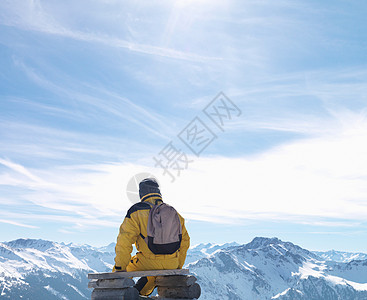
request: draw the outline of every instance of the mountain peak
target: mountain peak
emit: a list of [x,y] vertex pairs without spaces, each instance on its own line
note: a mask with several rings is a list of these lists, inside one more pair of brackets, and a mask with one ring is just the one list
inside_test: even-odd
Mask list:
[[193,249],[197,250],[201,250],[205,248],[209,248],[213,246],[215,244],[211,243],[199,243],[201,244],[197,244],[190,247],[191,251]]
[[4,243],[10,247],[15,248],[32,248],[45,250],[45,249],[53,247],[57,244],[55,242],[39,239],[27,239],[21,238],[16,240],[15,240]]
[[246,245],[246,249],[247,248],[255,249],[260,248],[273,244],[279,244],[283,243],[281,240],[275,237],[271,238],[263,237],[255,237],[251,242]]

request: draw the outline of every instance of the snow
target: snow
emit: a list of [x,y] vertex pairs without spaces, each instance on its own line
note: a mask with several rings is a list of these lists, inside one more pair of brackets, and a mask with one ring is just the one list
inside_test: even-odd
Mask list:
[[279,293],[271,298],[271,299],[275,299],[279,298],[279,297],[284,295],[287,294],[290,289],[291,288],[287,288],[286,290],[280,293]]
[[318,264],[314,261],[310,259],[311,260],[306,261],[300,268],[299,266],[299,271],[296,273],[292,273],[292,276],[300,276],[300,279],[306,279],[310,276],[317,277],[317,278],[324,277],[323,272],[323,271],[326,267],[323,265]]
[[287,252],[289,250],[282,244],[278,244],[279,248],[280,247]]
[[84,298],[86,299],[90,299],[89,298],[85,296],[82,292],[80,292],[78,288],[70,284],[67,285],[70,286],[72,288],[80,295]]
[[358,283],[346,280],[345,281],[346,283],[352,286],[355,290],[362,291],[367,291],[367,283],[363,283],[363,284]]
[[241,267],[242,265],[245,269],[251,271],[249,272],[253,272],[255,273],[254,269],[256,268],[255,266],[250,264],[246,261],[243,262],[245,263],[241,263]]
[[277,252],[281,255],[283,255],[283,253],[278,250],[273,244],[270,244],[270,248],[271,247]]
[[347,284],[345,280],[346,279],[344,279],[340,277],[329,275],[324,276],[325,279],[334,285],[342,285],[346,286]]
[[[276,299],[287,294],[291,289],[292,288],[287,288],[286,290],[272,297],[271,299]],[[304,294],[300,291],[296,289],[294,289],[295,291],[301,295],[302,295]]]
[[44,288],[52,294],[59,298],[64,300],[68,300],[68,298],[64,295],[54,289],[48,285],[49,286],[44,286]]

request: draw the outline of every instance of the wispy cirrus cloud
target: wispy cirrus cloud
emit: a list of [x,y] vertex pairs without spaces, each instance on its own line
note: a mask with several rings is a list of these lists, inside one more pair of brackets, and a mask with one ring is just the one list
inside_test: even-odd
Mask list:
[[29,179],[35,182],[40,183],[44,183],[42,179],[37,176],[33,174],[27,169],[23,166],[19,164],[14,163],[9,160],[3,159],[0,158],[0,164],[5,166],[19,174],[23,175]]
[[[80,216],[76,215],[65,215],[65,212],[58,214],[54,212],[49,214],[31,213],[14,213],[10,212],[8,215],[0,214],[1,217],[0,222],[6,224],[14,225],[15,226],[33,229],[46,229],[47,224],[54,226],[56,225],[65,230],[75,230],[82,231],[99,228],[117,228],[120,224],[120,220],[112,221],[107,218],[102,218],[94,216],[85,217],[81,218]],[[25,219],[29,223],[40,224],[36,226],[24,223]],[[67,232],[71,233],[70,231]]]
[[[161,138],[166,139],[166,135],[163,132],[171,129],[165,125],[164,118],[155,111],[150,111],[128,99],[127,98],[102,88],[95,87],[88,85],[84,88],[89,91],[82,93],[80,87],[84,85],[82,82],[76,82],[70,78],[64,79],[63,83],[69,85],[67,88],[58,83],[49,80],[19,60],[14,58],[15,64],[35,83],[41,87],[50,91],[62,97],[65,96],[70,100],[75,101],[96,109],[93,113],[94,115],[103,112],[108,116],[111,121],[119,122],[122,118],[141,127],[146,130]],[[69,109],[67,115],[70,113],[74,118],[80,119],[85,118],[86,114],[81,112],[77,113]],[[100,95],[99,97],[95,95]]]
[[36,31],[48,34],[55,35],[76,40],[101,44],[110,47],[122,48],[129,51],[144,54],[161,57],[170,58],[181,60],[200,62],[222,60],[220,57],[211,57],[185,51],[180,51],[172,48],[150,45],[126,40],[116,37],[110,36],[106,34],[93,32],[85,32],[70,28],[65,25],[60,23],[55,17],[45,10],[41,1],[38,0],[34,1],[29,1],[14,3],[10,5],[4,4],[8,14],[3,14],[1,24],[8,26],[13,26],[25,30]]
[[39,227],[18,222],[10,220],[0,219],[0,222],[3,223],[9,224],[20,227],[30,228],[32,229],[39,228]]

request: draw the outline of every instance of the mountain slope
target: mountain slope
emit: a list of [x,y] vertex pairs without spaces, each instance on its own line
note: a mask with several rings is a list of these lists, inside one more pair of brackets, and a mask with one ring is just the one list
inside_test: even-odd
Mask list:
[[48,241],[27,239],[21,239],[5,243],[0,243],[0,297],[5,299],[90,299],[90,291],[87,287],[87,272],[107,271],[111,270],[113,258],[113,253],[101,252],[89,246],[82,246],[66,245]]

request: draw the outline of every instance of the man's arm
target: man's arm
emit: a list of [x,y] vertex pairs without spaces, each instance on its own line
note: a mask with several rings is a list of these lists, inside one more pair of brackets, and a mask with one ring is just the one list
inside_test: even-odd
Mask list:
[[132,217],[126,217],[121,225],[115,249],[116,254],[115,261],[115,265],[112,271],[125,271],[128,264],[131,258],[131,253],[133,248],[132,246],[136,241],[140,231],[137,223]]
[[189,249],[190,245],[190,238],[185,226],[185,219],[180,216],[181,223],[182,227],[182,238],[181,245],[179,253],[179,269],[183,269],[182,268],[185,262],[187,251]]

